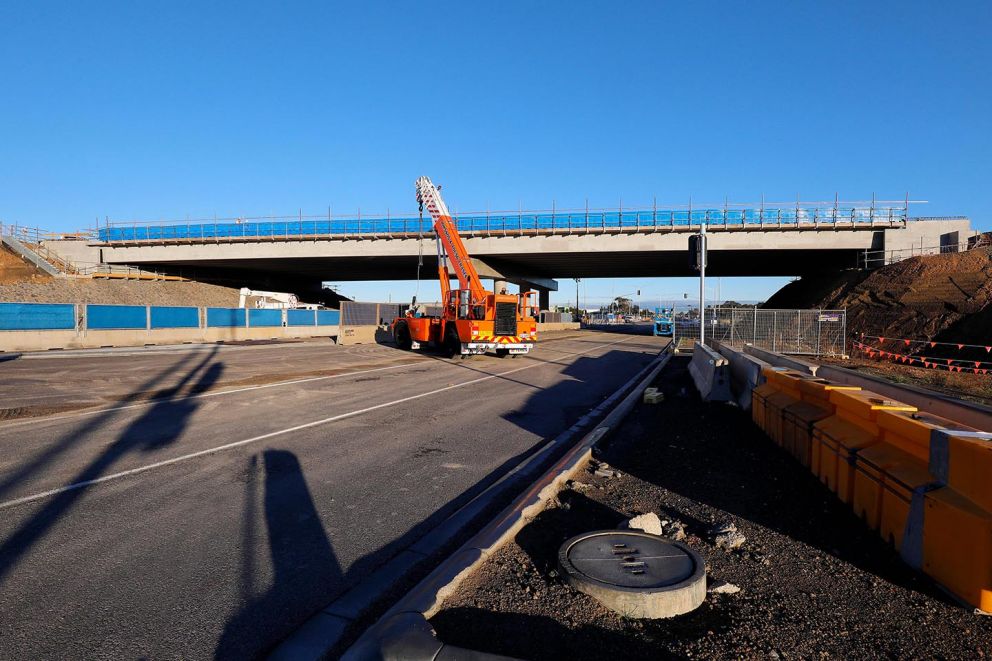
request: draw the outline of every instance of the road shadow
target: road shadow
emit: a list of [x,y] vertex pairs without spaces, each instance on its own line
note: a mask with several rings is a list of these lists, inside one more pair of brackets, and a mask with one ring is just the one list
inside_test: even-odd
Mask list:
[[[155,374],[139,385],[110,408],[82,417],[83,423],[69,432],[24,464],[0,479],[0,498],[6,497],[27,478],[43,469],[65,452],[116,419],[126,407],[145,400],[147,392],[157,390],[157,386],[174,373],[180,370],[196,356],[192,353],[188,353],[175,362]],[[218,350],[216,346],[192,368],[192,372],[198,371],[212,359]],[[175,396],[183,382],[159,393],[162,398],[168,399]]]
[[[243,606],[227,623],[215,651],[215,658],[221,660],[237,660],[254,657],[272,643],[273,638],[286,635],[285,622],[302,622],[318,608],[326,605],[321,596],[341,590],[344,576],[324,527],[296,455],[290,451],[271,449],[264,451],[260,477],[257,456],[251,457],[246,485],[245,506],[243,517],[241,591]],[[256,550],[262,543],[262,534],[256,529],[258,490],[263,490],[262,500],[270,566],[261,566],[255,562]],[[270,583],[263,593],[257,594],[256,584],[260,578]]]
[[[0,585],[10,572],[14,570],[21,557],[66,515],[92,485],[98,484],[116,463],[128,454],[136,452],[151,452],[174,443],[180,437],[192,414],[199,405],[198,401],[186,398],[185,389],[188,385],[193,393],[206,390],[220,378],[224,368],[222,363],[208,364],[214,355],[212,351],[192,369],[161,398],[156,400],[113,441],[62,487],[57,488],[38,511],[33,514],[0,544]],[[13,476],[21,478],[45,466],[61,451],[108,422],[115,416],[112,410],[92,420]],[[2,486],[7,490],[16,484],[16,480],[8,478]]]
[[[667,661],[685,658],[667,650],[655,640],[647,637],[633,640],[629,633],[586,624],[576,628],[567,626],[559,618],[536,614],[492,611],[487,609],[471,607],[457,607],[442,610],[430,620],[445,644],[464,648],[468,650],[485,649],[487,653],[535,661],[557,661],[561,659],[588,660],[611,659]],[[465,659],[478,658],[469,651]],[[624,650],[618,658],[617,650]]]

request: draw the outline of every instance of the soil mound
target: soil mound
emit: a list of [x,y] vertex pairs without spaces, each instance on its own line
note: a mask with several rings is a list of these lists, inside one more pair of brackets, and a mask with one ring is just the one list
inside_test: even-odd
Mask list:
[[980,247],[967,252],[915,257],[869,272],[844,272],[836,275],[804,278],[789,284],[769,299],[763,306],[767,308],[806,308],[847,309],[848,332],[853,336],[863,333],[879,336],[981,344],[989,344],[992,334],[992,248]]

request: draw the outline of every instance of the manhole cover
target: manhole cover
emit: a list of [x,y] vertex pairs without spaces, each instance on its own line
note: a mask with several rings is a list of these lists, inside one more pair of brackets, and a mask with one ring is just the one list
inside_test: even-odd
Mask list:
[[559,551],[559,564],[562,574],[573,587],[594,597],[606,606],[628,617],[649,618],[671,617],[694,610],[705,600],[705,569],[700,556],[686,546],[644,532],[611,530],[592,532],[577,536],[564,543]]

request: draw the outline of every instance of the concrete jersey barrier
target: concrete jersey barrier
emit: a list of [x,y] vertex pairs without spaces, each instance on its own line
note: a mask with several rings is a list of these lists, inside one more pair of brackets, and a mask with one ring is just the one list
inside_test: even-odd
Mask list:
[[694,344],[692,357],[689,367],[689,371],[698,390],[705,401],[730,401],[734,398],[731,393],[729,361],[709,347],[698,342]]

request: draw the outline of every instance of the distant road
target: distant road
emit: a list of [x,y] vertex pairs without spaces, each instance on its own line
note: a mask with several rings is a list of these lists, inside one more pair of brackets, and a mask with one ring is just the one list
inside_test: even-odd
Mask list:
[[423,534],[544,439],[555,437],[654,358],[665,339],[586,331],[543,341],[532,355],[513,360],[487,357],[455,362],[378,345],[339,347],[322,343],[78,352],[0,362],[0,400],[10,419],[0,423],[0,658],[243,658],[261,655],[323,606]]

